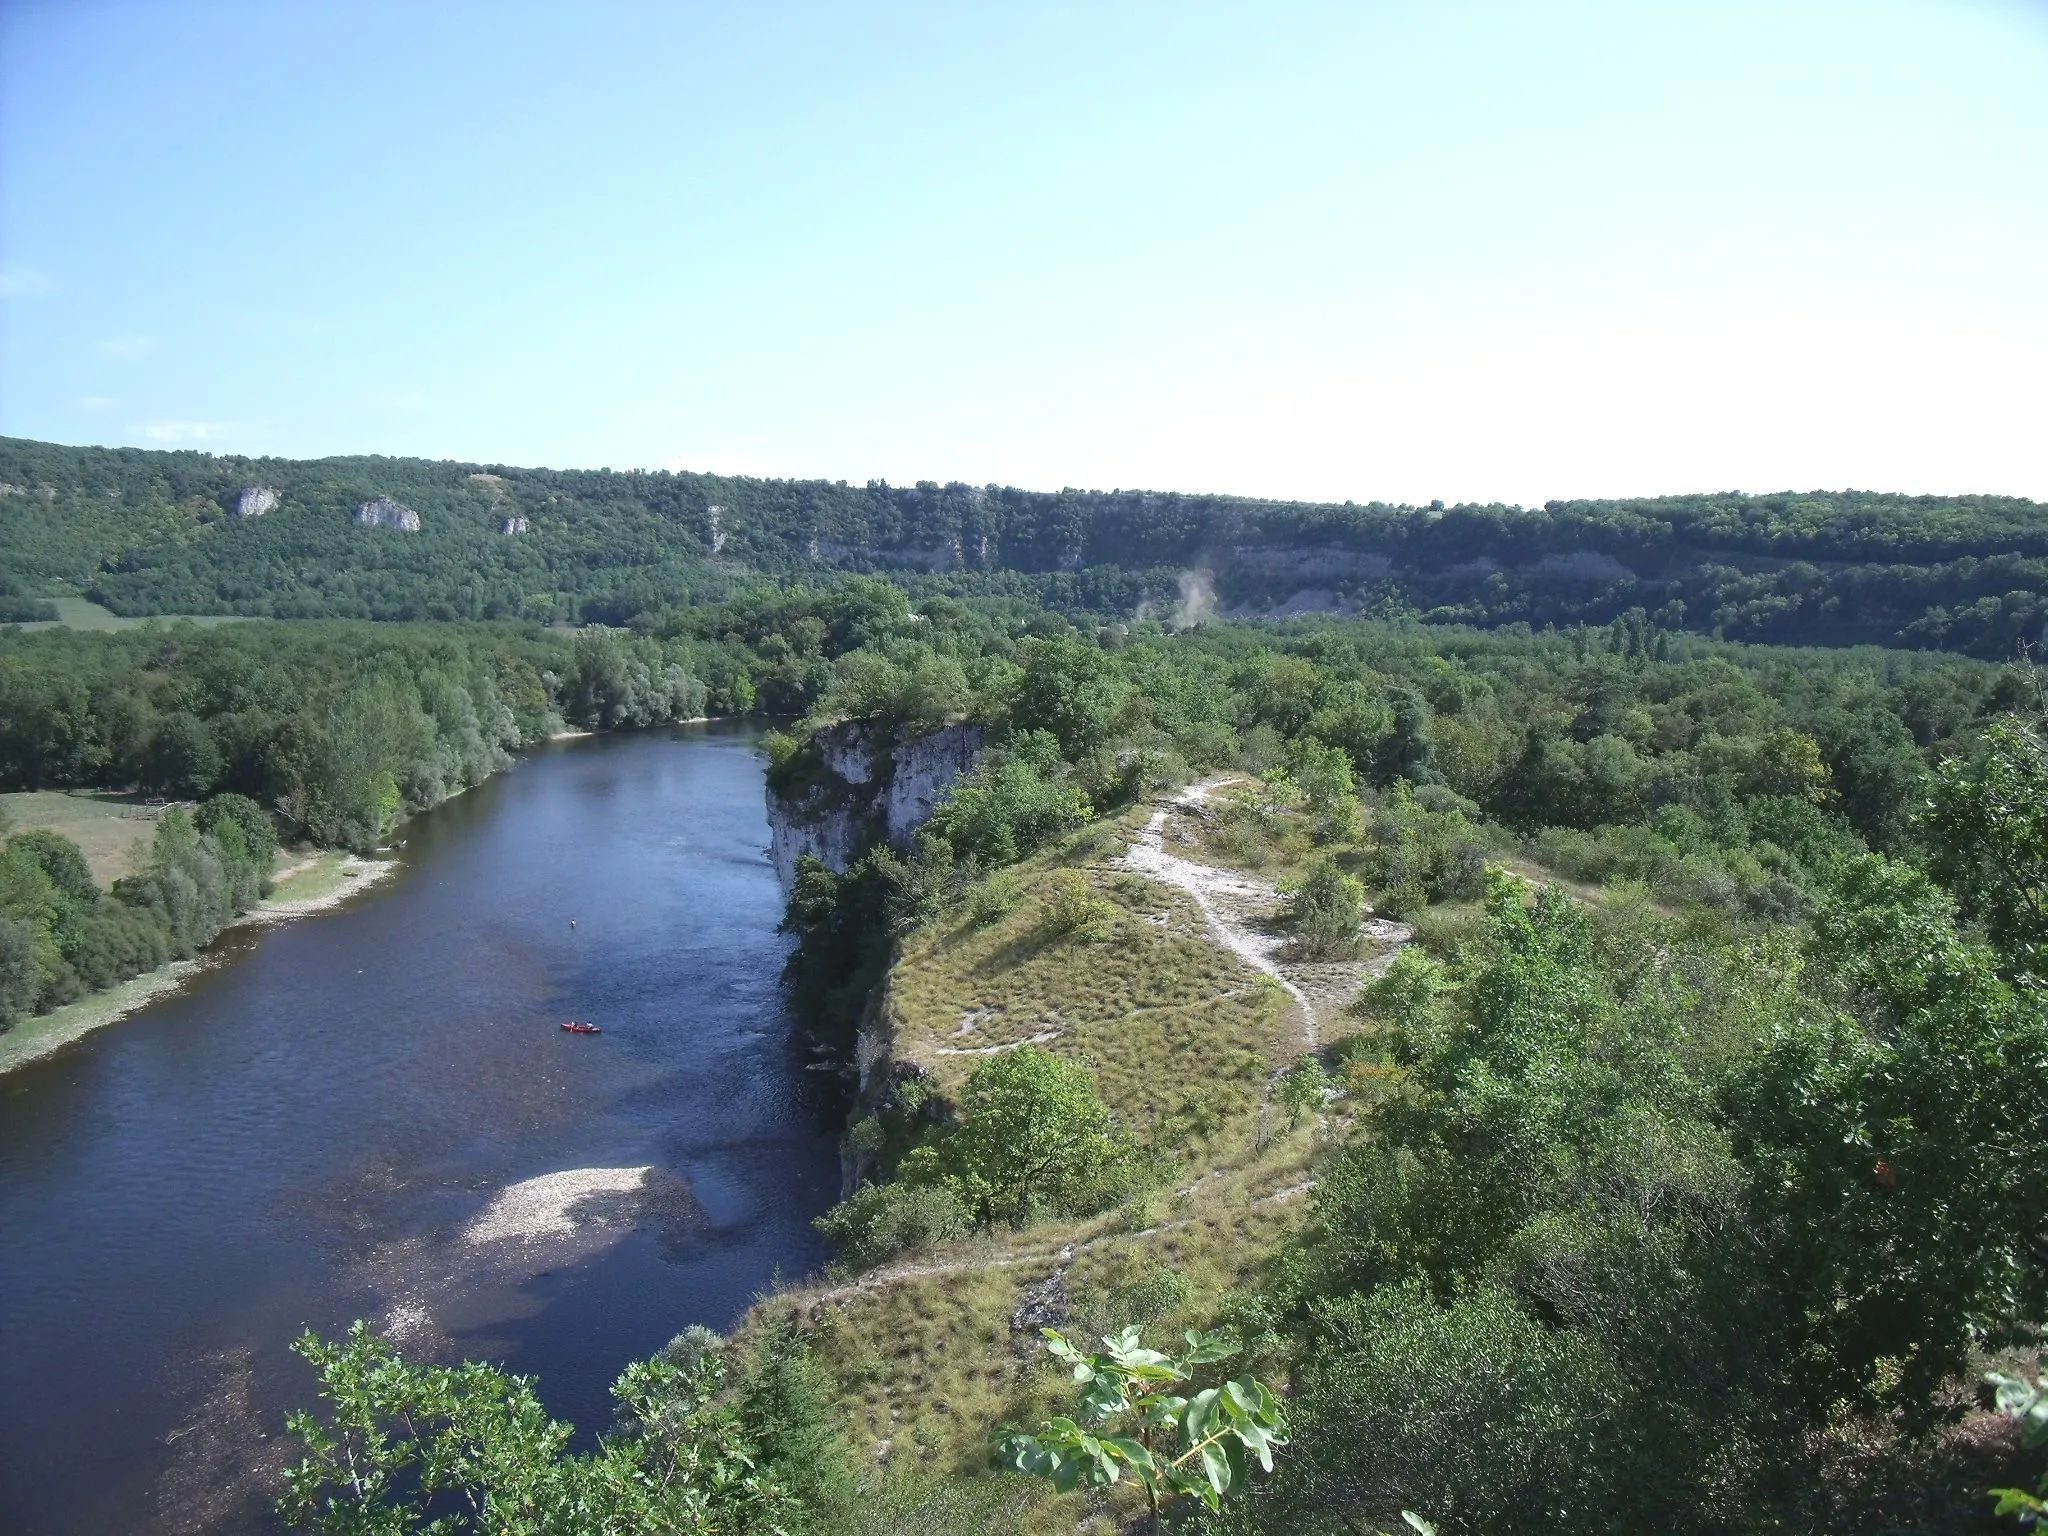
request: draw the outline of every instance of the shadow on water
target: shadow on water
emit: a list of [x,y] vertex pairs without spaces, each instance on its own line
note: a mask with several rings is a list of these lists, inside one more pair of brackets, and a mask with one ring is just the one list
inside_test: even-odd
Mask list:
[[[310,1375],[286,1347],[303,1325],[331,1332],[369,1316],[422,1356],[485,1356],[538,1377],[549,1408],[590,1435],[610,1420],[609,1381],[691,1322],[724,1328],[774,1276],[808,1273],[824,1258],[808,1223],[836,1194],[837,1091],[829,1074],[807,1073],[776,980],[786,949],[752,733],[699,727],[556,746],[409,825],[401,871],[342,911],[227,940],[208,969],[176,995],[0,1082],[0,1528],[15,1534],[265,1530],[269,1484],[285,1460],[284,1409],[310,1402]],[[570,1017],[602,1023],[602,1036],[575,1037],[557,1026]]]

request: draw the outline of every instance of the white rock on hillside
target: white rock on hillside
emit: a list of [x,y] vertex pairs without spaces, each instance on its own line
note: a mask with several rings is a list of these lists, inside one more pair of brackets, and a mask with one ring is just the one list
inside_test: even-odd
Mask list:
[[405,532],[419,532],[421,525],[419,514],[412,509],[396,502],[387,496],[380,496],[359,506],[355,518],[359,524],[389,528]]
[[502,519],[500,531],[502,535],[510,535],[523,534],[529,531],[528,519],[523,516],[513,516]]
[[241,490],[234,507],[237,516],[245,518],[259,517],[276,508],[280,501],[279,494],[271,488],[260,486],[249,486]]

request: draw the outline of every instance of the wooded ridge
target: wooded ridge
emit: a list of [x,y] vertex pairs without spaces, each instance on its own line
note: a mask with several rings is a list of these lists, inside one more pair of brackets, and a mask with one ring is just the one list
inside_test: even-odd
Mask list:
[[1602,624],[1639,607],[1665,627],[1750,641],[1891,644],[2005,658],[2048,621],[2048,518],[2039,502],[2000,496],[1921,497],[1857,491],[1553,501],[1540,508],[1295,502],[1222,495],[760,479],[667,471],[556,470],[368,456],[301,461],[0,440],[0,565],[10,602],[81,592],[120,614],[203,613],[392,619],[515,618],[619,623],[729,593],[749,580],[832,570],[885,571],[917,591],[1026,597],[1075,614],[1216,603],[1226,612],[1368,612],[1488,626]]

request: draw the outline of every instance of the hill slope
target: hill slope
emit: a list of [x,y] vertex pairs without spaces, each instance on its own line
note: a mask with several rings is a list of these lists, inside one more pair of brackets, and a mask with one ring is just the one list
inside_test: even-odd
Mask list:
[[1488,625],[1606,623],[1638,607],[1662,625],[1753,641],[1904,644],[2004,657],[2048,622],[2048,507],[2015,497],[1908,497],[1855,491],[1547,503],[1542,509],[1282,502],[1223,496],[752,479],[672,472],[563,471],[372,457],[301,461],[0,441],[0,572],[24,595],[82,591],[121,614],[230,612],[291,617],[623,619],[727,590],[738,576],[846,569],[897,572],[916,585],[963,593],[1019,592],[1067,606],[1115,610],[1174,597],[1181,572],[1207,573],[1188,590],[1238,613],[1409,609],[1430,620]]

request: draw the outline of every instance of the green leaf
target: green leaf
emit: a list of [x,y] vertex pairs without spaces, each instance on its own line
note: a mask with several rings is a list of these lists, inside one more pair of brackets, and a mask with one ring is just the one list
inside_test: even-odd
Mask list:
[[1201,1462],[1210,1488],[1215,1496],[1208,1500],[1212,1509],[1231,1485],[1232,1471],[1228,1457],[1220,1445],[1212,1443],[1203,1446],[1201,1453]]
[[1149,1473],[1155,1470],[1155,1463],[1150,1451],[1138,1440],[1121,1436],[1104,1436],[1101,1443],[1134,1467]]
[[1169,1395],[1148,1399],[1143,1403],[1140,1421],[1142,1427],[1149,1429],[1172,1428],[1178,1426],[1182,1412],[1189,1401],[1183,1397]]
[[1196,1395],[1189,1403],[1182,1420],[1182,1428],[1188,1444],[1192,1447],[1208,1437],[1213,1431],[1219,1389],[1210,1388]]
[[1041,1330],[1047,1342],[1045,1347],[1058,1358],[1072,1362],[1084,1361],[1087,1357],[1062,1334],[1058,1330],[1047,1327]]
[[1239,1352],[1240,1344],[1229,1330],[1218,1329],[1203,1333],[1190,1330],[1183,1334],[1191,1348],[1186,1360],[1187,1365],[1196,1366],[1227,1358]]

